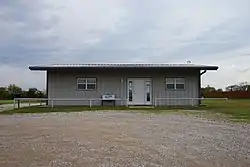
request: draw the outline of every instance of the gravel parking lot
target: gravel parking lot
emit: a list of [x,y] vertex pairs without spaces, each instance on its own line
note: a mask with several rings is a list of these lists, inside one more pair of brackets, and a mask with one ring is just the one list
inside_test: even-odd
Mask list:
[[192,116],[174,114],[153,114],[122,112],[92,112],[70,113],[33,114],[13,115],[0,115],[0,166],[3,167],[68,167],[99,166],[103,167],[120,166],[124,167],[143,166],[155,167],[162,166],[215,167],[215,166],[246,167],[250,167],[250,126],[237,123],[225,123],[217,121],[212,121]]
[[[10,110],[14,108],[13,104],[3,104],[1,105],[0,106],[0,112],[7,110]],[[29,103],[31,104],[27,103],[21,103],[20,105],[21,109],[23,107],[28,107],[29,105],[32,106],[38,106],[41,104],[39,103]],[[17,103],[16,106],[17,108]]]

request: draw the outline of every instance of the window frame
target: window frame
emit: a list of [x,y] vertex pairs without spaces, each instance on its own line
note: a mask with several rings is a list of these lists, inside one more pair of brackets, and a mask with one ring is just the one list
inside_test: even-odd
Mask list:
[[[182,91],[180,90],[185,90],[186,88],[186,78],[184,77],[166,77],[165,80],[165,86],[166,90],[179,90]],[[173,88],[169,88],[167,87],[168,81],[167,80],[169,79],[174,80],[174,84],[173,82],[174,86],[174,88],[172,89]],[[178,84],[183,84],[184,86],[184,88],[183,89],[177,88],[176,84],[177,85]],[[185,81],[182,83],[177,83],[178,78],[179,79],[183,79]],[[171,84],[173,83],[168,83]]]
[[[76,84],[78,92],[79,91],[93,91],[97,90],[97,78],[95,77],[79,77],[75,80],[77,80]],[[84,84],[84,83],[79,83],[79,80],[85,80],[85,87],[86,88],[80,89],[79,89],[78,85],[80,84]],[[89,89],[88,86],[89,85],[91,84],[95,84],[95,88],[93,89]],[[88,79],[95,79],[95,83],[89,82],[91,83],[88,83]]]

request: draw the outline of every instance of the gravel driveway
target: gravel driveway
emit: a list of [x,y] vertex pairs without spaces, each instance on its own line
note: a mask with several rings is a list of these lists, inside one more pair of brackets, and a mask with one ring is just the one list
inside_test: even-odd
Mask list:
[[[14,109],[14,105],[12,104],[3,104],[1,105],[0,106],[0,112],[3,111],[7,110],[11,110]],[[37,106],[42,104],[39,103],[29,103],[31,104],[27,103],[22,103],[21,102],[20,107],[28,107],[29,105],[32,106]],[[17,105],[16,103],[16,107],[17,109]]]
[[34,114],[12,115],[0,115],[0,167],[66,167],[100,166],[104,167],[119,166],[123,167],[144,166],[154,167],[159,166],[208,167],[223,166],[237,167],[241,166],[250,167],[250,126],[248,125],[226,123],[211,121],[193,116],[180,115],[174,114],[153,114],[121,112],[91,112],[69,113]]

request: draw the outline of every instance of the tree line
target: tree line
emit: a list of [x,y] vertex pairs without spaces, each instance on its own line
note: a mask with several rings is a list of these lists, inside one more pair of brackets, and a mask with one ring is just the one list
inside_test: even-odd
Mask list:
[[40,90],[36,88],[29,88],[28,90],[24,90],[20,87],[14,84],[10,84],[9,86],[5,87],[0,87],[0,99],[5,100],[10,100],[14,98],[14,96],[18,96],[18,95],[23,98],[45,98],[46,96],[46,95],[45,91]]
[[227,86],[224,90],[220,89],[216,89],[216,88],[209,85],[205,87],[201,88],[201,93],[202,97],[209,98],[244,98],[250,98],[250,84],[246,82],[243,82],[241,83]]
[[[229,96],[238,93],[237,96],[245,96],[250,97],[250,84],[247,82],[243,82],[241,83],[227,86],[225,89],[226,90],[220,89],[216,89],[216,88],[209,85],[208,85],[205,87],[201,88],[201,91],[202,97],[218,97],[218,96],[222,97],[226,95],[227,96]],[[14,84],[10,84],[9,86],[5,87],[0,87],[0,99],[4,99],[8,100],[13,99],[16,94],[20,95],[20,97],[25,98],[45,98],[46,96],[46,92],[44,91],[42,91],[36,88],[29,88],[28,90],[24,90],[20,87]]]
[[210,92],[236,92],[234,91],[249,92],[250,90],[250,84],[247,82],[243,82],[241,83],[227,86],[225,89],[226,90],[220,89],[216,89],[216,88],[209,85],[205,87],[201,88],[201,92],[205,92],[203,93]]

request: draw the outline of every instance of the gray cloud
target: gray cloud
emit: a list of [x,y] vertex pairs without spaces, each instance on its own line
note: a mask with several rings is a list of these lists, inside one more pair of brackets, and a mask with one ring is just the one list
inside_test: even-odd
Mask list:
[[196,56],[202,57],[221,52],[233,50],[249,46],[250,42],[250,34],[246,32],[248,32],[250,28],[250,22],[246,22],[246,20],[230,20],[225,23],[223,23],[217,26],[213,27],[206,31],[201,34],[195,38],[191,40],[182,41],[180,42],[183,46],[169,54],[173,57],[179,56],[177,57],[180,58],[191,55],[193,57],[198,57]]
[[21,66],[26,65],[32,63],[36,63],[40,61],[45,61],[48,56],[52,53],[58,50],[59,48],[56,44],[58,37],[51,32],[51,27],[55,25],[58,20],[53,16],[47,19],[41,19],[42,12],[40,11],[46,10],[45,6],[39,3],[31,3],[27,1],[5,1],[1,2],[0,9],[2,12],[0,15],[1,16],[0,23],[1,37],[0,42],[1,58],[1,62],[5,64],[12,64]]
[[[0,73],[0,77],[5,77],[6,72],[13,72],[13,69],[24,72],[26,76],[34,76],[33,73],[28,71],[27,66],[31,64],[72,63],[109,62],[150,62],[183,63],[190,59],[195,63],[207,64],[208,63],[220,65],[220,70],[216,73],[207,74],[204,78],[203,84],[211,83],[219,87],[246,79],[240,74],[243,70],[245,75],[249,73],[249,65],[245,62],[250,61],[250,57],[239,58],[239,55],[250,53],[250,35],[248,32],[250,28],[249,12],[250,4],[249,0],[243,0],[237,3],[232,0],[223,1],[209,0],[205,1],[193,0],[187,2],[183,0],[171,1],[160,0],[158,1],[131,1],[119,0],[95,1],[64,1],[58,0],[52,1],[48,0],[36,2],[25,0],[20,1],[0,1],[0,70],[5,69],[5,73]],[[22,79],[14,76],[0,82],[0,84],[5,84],[16,82],[20,83],[23,87],[29,87],[30,82],[17,82]],[[43,73],[39,73],[40,81],[35,83],[42,87],[39,83],[43,83]],[[224,78],[222,83],[217,78]],[[233,75],[229,77],[227,73],[231,73]],[[236,81],[232,78],[238,78]]]

